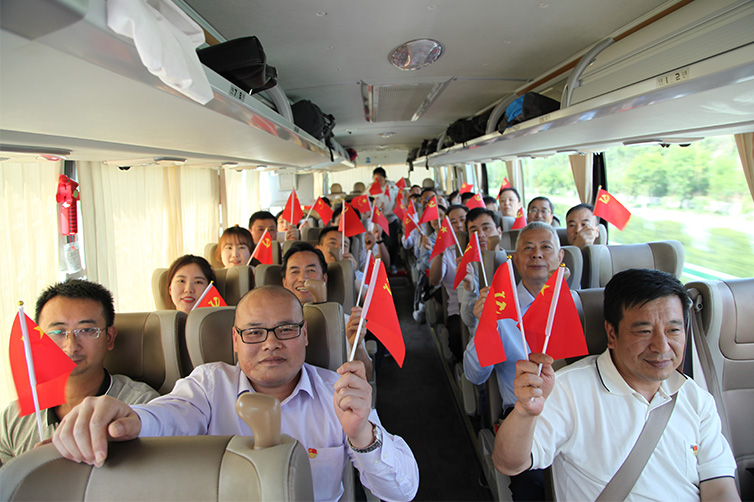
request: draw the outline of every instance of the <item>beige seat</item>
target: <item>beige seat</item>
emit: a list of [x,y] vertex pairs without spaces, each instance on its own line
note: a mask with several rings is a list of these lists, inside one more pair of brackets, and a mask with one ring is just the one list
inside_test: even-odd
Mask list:
[[278,285],[282,286],[282,276],[281,274],[282,266],[278,264],[270,265],[263,264],[255,267],[255,280],[256,286],[274,285]]
[[316,240],[312,241],[308,240],[300,240],[296,241],[287,241],[283,242],[282,247],[282,254],[284,257],[287,251],[288,251],[290,247],[297,243],[304,242],[308,242],[306,243],[313,245],[311,246],[316,246],[318,242]]
[[213,242],[206,245],[204,249],[204,257],[210,264],[213,269],[222,268],[224,264],[216,258],[216,252],[218,244],[217,242]]
[[302,231],[302,240],[308,241],[312,241],[315,243],[312,245],[316,245],[318,241],[320,233],[322,229],[321,227],[305,227]]
[[138,313],[119,313],[115,315],[114,325],[117,331],[114,349],[106,354],[104,365],[111,373],[125,375],[135,380],[146,383],[162,394],[170,392],[178,379],[188,374],[188,358],[185,348],[185,332],[186,314],[177,310]]
[[[251,289],[253,289],[255,283],[254,274],[251,267],[247,266],[237,266],[239,267],[221,268],[214,270],[216,277],[215,285],[218,291],[228,305],[236,305],[241,298]],[[175,306],[167,291],[167,275],[168,269],[160,268],[154,271],[152,278],[152,290],[157,310],[174,310]]]
[[692,299],[692,328],[697,332],[694,337],[695,348],[701,362],[701,368],[695,365],[694,374],[696,382],[708,389],[715,399],[722,423],[723,432],[727,437],[737,463],[737,479],[742,500],[754,500],[754,436],[751,432],[751,420],[754,414],[754,323],[754,278],[744,279],[687,283],[686,288]]
[[344,311],[350,314],[351,308],[355,306],[355,298],[357,293],[355,290],[355,279],[353,265],[350,260],[342,260],[328,264],[328,268],[327,272],[328,276],[327,284],[328,296],[329,301],[338,303],[342,305]]
[[584,265],[584,271],[582,279],[582,287],[587,288],[604,287],[614,275],[621,271],[633,268],[642,268],[659,270],[667,272],[680,279],[682,273],[684,261],[684,249],[680,242],[672,240],[637,244],[621,245],[597,245],[587,246],[583,249]]

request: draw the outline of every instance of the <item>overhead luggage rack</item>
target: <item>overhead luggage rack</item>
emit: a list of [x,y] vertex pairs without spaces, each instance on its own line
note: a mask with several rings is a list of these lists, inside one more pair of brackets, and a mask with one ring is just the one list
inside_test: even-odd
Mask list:
[[[330,162],[330,152],[324,144],[208,68],[203,68],[212,88],[213,98],[206,105],[201,105],[166,85],[144,67],[131,40],[116,34],[106,26],[105,2],[91,1],[84,18],[60,29],[30,39],[24,36],[24,27],[15,30],[8,18],[4,19],[0,39],[0,134],[3,143],[22,144],[26,146],[65,147],[73,150],[72,160],[112,160],[180,152],[191,159],[215,163],[230,162],[297,167],[307,167]],[[43,26],[47,9],[36,9],[27,15]],[[32,7],[33,2],[19,3],[20,8]],[[60,5],[57,1],[50,0],[50,5]]]

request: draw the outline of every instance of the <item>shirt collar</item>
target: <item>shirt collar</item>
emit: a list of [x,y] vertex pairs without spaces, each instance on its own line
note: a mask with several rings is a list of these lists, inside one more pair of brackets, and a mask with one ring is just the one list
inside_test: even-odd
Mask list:
[[534,298],[525,286],[521,280],[517,287],[517,291],[519,299],[519,303],[522,309],[527,309],[534,302]]
[[[607,391],[614,394],[623,395],[629,395],[638,394],[638,392],[628,385],[619,372],[612,359],[609,347],[596,360],[596,368],[601,382]],[[660,388],[658,392],[664,397],[671,396],[680,390],[687,380],[686,376],[676,370],[669,378],[661,382]]]

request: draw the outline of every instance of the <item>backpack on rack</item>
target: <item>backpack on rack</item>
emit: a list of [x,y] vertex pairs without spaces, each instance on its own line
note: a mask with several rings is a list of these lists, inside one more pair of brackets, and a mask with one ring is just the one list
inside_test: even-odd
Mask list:
[[560,109],[560,102],[551,98],[532,92],[523,95],[512,102],[506,109],[504,116],[497,126],[498,131],[503,132],[506,128]]
[[266,56],[259,40],[254,36],[235,39],[205,48],[197,50],[197,55],[202,63],[222,76],[245,92],[254,93],[271,88],[276,85],[277,72],[275,68],[266,64]]
[[295,124],[315,138],[319,140],[327,142],[333,135],[333,129],[335,125],[335,120],[333,116],[329,114],[324,114],[317,105],[308,100],[302,100],[293,104],[291,107]]

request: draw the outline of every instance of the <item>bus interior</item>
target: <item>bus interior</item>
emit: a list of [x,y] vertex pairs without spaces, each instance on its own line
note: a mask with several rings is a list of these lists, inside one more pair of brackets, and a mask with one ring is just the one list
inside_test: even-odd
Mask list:
[[[29,306],[47,285],[75,277],[99,282],[112,291],[120,321],[140,332],[177,321],[166,318],[153,274],[184,254],[206,255],[227,227],[246,224],[256,210],[281,211],[293,189],[304,206],[327,194],[347,200],[355,183],[370,185],[375,167],[385,168],[388,178],[449,194],[471,184],[476,192],[495,197],[505,181],[518,190],[522,201],[548,194],[563,225],[566,209],[581,202],[592,203],[599,188],[609,189],[634,212],[624,233],[610,225],[593,251],[570,255],[571,286],[592,351],[604,351],[600,290],[614,273],[633,266],[663,269],[677,276],[691,293],[700,325],[694,378],[713,394],[738,466],[737,483],[743,500],[754,498],[754,440],[748,423],[754,414],[754,362],[751,307],[754,303],[754,8],[752,0],[541,0],[407,1],[350,2],[327,0],[0,0],[0,211],[7,287],[0,288],[0,317],[9,329],[20,299]],[[375,405],[388,429],[406,439],[416,455],[422,477],[416,500],[511,500],[506,479],[491,463],[492,429],[501,412],[494,377],[484,386],[472,386],[447,348],[446,300],[440,294],[427,300],[424,319],[412,317],[416,280],[404,251],[390,280],[407,351],[403,369],[387,356],[374,377]],[[265,90],[249,89],[217,65],[199,62],[195,52],[254,36],[262,48]],[[165,346],[162,375],[149,383],[162,394],[195,363],[186,349],[189,328],[178,321],[177,346]],[[309,133],[294,117],[297,104],[308,100],[333,119],[331,134]],[[61,228],[60,174],[76,183],[74,226],[70,233]],[[513,121],[510,106],[530,95],[554,106]],[[16,399],[8,361],[2,357],[0,406]],[[484,258],[489,279],[506,256],[491,251]],[[112,356],[109,361],[124,374],[150,372]],[[341,295],[347,312],[355,298],[346,275]],[[207,331],[227,323],[227,313],[198,325]],[[352,483],[345,482],[347,498],[371,498]],[[261,278],[259,269],[241,289],[277,281]],[[10,330],[0,330],[0,345],[8,347]],[[233,364],[232,353],[226,351],[220,358]]]

